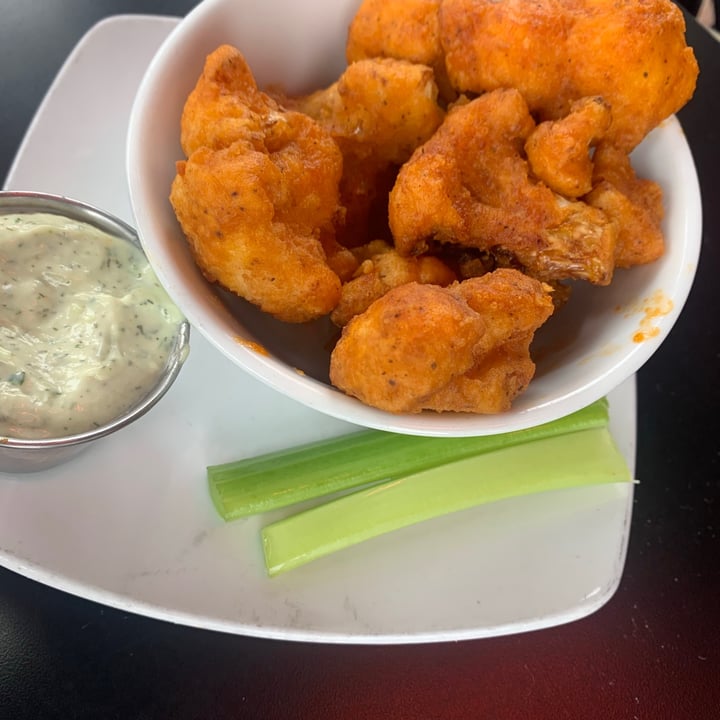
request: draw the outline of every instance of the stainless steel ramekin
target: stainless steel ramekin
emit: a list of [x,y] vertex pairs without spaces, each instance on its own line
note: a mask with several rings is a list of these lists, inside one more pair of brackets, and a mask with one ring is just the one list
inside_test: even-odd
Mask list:
[[[156,383],[140,401],[119,416],[92,430],[67,436],[41,439],[28,439],[0,436],[0,472],[21,473],[43,470],[68,460],[97,440],[105,437],[127,426],[148,412],[165,394],[176,379],[189,352],[190,325],[185,319],[178,326],[176,339],[163,372]],[[32,192],[0,191],[0,215],[38,213],[48,213],[84,223],[116,237],[132,243],[142,250],[137,234],[133,228],[111,214],[85,203],[61,196]]]

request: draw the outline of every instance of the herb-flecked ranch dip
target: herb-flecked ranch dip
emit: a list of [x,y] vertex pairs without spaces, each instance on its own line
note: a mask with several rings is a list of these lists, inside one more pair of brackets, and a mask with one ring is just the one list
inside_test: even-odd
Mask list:
[[30,439],[60,437],[89,431],[118,416],[146,395],[163,372],[183,317],[158,282],[141,250],[130,242],[83,223],[50,213],[0,215],[0,436]]

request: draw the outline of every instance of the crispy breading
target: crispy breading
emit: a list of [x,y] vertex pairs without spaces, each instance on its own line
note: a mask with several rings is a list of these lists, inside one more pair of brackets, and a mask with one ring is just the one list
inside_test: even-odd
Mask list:
[[392,59],[368,59],[355,62],[347,67],[336,83],[305,97],[288,99],[289,107],[306,113],[319,122],[340,145],[343,150],[359,158],[371,157],[389,163],[401,164],[407,160],[415,149],[430,137],[442,121],[444,113],[437,102],[437,89],[431,69],[425,65]]
[[625,268],[654,261],[663,255],[665,243],[661,225],[664,214],[662,189],[656,182],[637,177],[627,153],[602,143],[597,149],[594,156],[594,189],[584,198],[587,203],[601,210],[616,223],[618,230],[615,265]]
[[426,65],[432,66],[442,57],[438,12],[441,0],[363,0],[354,16],[349,28],[346,50],[347,63],[353,63],[361,59],[387,57],[407,60]]
[[370,58],[395,58],[426,65],[432,68],[442,96],[446,99],[452,99],[456,94],[450,87],[445,70],[444,57],[440,36],[439,11],[441,0],[363,0],[350,25],[346,47],[346,55],[348,63]]
[[225,147],[242,138],[249,139],[260,132],[259,119],[263,117],[271,118],[273,113],[279,112],[279,107],[271,98],[258,90],[254,77],[242,54],[235,48],[229,45],[222,45],[207,56],[201,75],[186,101],[181,118],[181,145],[186,158],[202,146],[217,149]]
[[672,0],[641,0],[619,3],[614,0],[537,0],[531,3],[521,0],[442,0],[439,14],[441,39],[450,83],[459,91],[480,93],[511,86],[520,90],[532,111],[543,119],[555,119],[566,115],[572,101],[587,96],[601,95],[612,109],[612,123],[607,136],[609,142],[627,151],[633,149],[653,128],[684,105],[694,93],[698,68],[693,52],[686,44],[684,19],[681,11]]
[[403,254],[424,254],[431,242],[452,243],[500,254],[509,254],[529,275],[544,281],[577,278],[603,285],[610,282],[613,273],[617,229],[603,212],[582,202],[574,202],[560,196],[541,182],[531,178],[522,149],[536,126],[521,95],[516,89],[490,91],[468,103],[453,108],[433,137],[417,150],[401,170],[389,199],[389,220],[396,247]]
[[529,347],[535,332],[553,312],[553,304],[547,286],[514,270],[499,270],[445,287],[409,283],[390,290],[347,324],[331,356],[330,377],[334,385],[367,404],[394,413],[417,413],[423,410],[487,413],[503,412],[509,409],[514,398],[526,388],[534,374],[534,364],[530,358]]
[[350,249],[339,243],[336,238],[334,231],[330,232],[321,232],[320,237],[320,241],[329,266],[338,276],[343,283],[348,281],[353,277],[359,266],[359,262]]
[[409,282],[446,286],[457,280],[455,273],[439,259],[433,256],[413,257],[402,257],[397,251],[384,241],[375,241],[356,249],[355,254],[360,264],[353,278],[343,285],[340,300],[330,317],[333,322],[340,327],[346,325],[354,316],[364,312],[371,303],[393,288]]
[[532,173],[554,191],[568,198],[577,198],[588,193],[592,188],[593,161],[590,152],[604,136],[610,126],[611,118],[610,108],[599,95],[572,102],[568,115],[560,120],[541,122],[531,134],[525,144],[525,150]]
[[[342,170],[342,156],[334,141],[320,125],[303,113],[284,111],[257,89],[241,53],[224,45],[211,55],[183,114],[184,146],[193,150],[187,160],[179,162],[169,198],[203,275],[278,318],[290,322],[303,322],[329,313],[339,300],[341,283],[337,274],[330,268],[324,247],[333,250],[333,219],[340,210],[338,186]],[[226,117],[222,114],[232,107],[232,112]]]
[[399,166],[409,158],[414,150],[431,136],[442,121],[444,113],[437,102],[437,90],[431,69],[423,65],[392,59],[366,59],[351,64],[334,84],[305,97],[287,97],[282,100],[287,107],[307,114],[321,124],[338,144],[343,156],[344,166],[340,189],[341,200],[346,212],[343,222],[337,224],[338,237],[343,244],[353,246],[367,242],[371,231],[381,232],[386,219],[387,194],[392,186]]

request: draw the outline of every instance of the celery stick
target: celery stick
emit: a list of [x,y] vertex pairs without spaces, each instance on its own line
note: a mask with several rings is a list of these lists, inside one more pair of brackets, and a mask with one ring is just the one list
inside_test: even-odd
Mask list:
[[607,401],[602,399],[575,413],[551,422],[524,430],[488,436],[459,438],[443,438],[403,435],[375,430],[366,430],[327,440],[207,468],[207,477],[211,498],[222,519],[230,520],[275,509],[331,493],[398,478],[479,454],[541,438],[608,425]]
[[539,439],[513,447],[507,447],[355,492],[268,525],[261,532],[267,572],[273,576],[367,539],[428,519],[481,504],[521,495],[585,485],[632,481],[630,471],[606,427],[578,431],[569,436],[561,435]]

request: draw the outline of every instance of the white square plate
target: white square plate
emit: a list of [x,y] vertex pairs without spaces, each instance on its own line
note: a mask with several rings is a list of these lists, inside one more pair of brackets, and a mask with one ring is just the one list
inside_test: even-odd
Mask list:
[[[205,466],[343,433],[357,428],[296,404],[243,373],[194,332],[188,363],[166,398],[142,420],[60,468],[27,476],[0,475],[0,563],[10,569],[65,591],[127,611],[199,627],[261,637],[351,643],[409,643],[486,637],[548,627],[577,619],[598,610],[616,591],[624,564],[632,507],[632,485],[604,486],[514,499],[458,513],[380,537],[271,580],[265,574],[258,530],[280,513],[223,524],[213,510],[206,487]],[[6,188],[63,194],[94,204],[132,222],[124,170],[125,138],[132,101],[149,60],[178,20],[152,16],[115,16],[93,27],[70,55],[36,115],[6,181]],[[610,395],[611,431],[631,467],[635,464],[635,387],[634,378]]]

